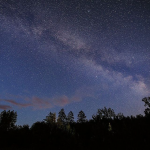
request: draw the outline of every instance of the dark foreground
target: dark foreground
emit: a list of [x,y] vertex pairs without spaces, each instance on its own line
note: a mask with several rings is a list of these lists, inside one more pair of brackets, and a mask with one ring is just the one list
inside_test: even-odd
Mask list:
[[142,99],[147,107],[144,112],[146,116],[138,115],[135,117],[131,116],[126,117],[121,113],[116,115],[113,109],[104,107],[104,109],[98,109],[97,114],[93,115],[91,120],[87,120],[84,112],[82,111],[79,112],[77,122],[74,121],[74,116],[72,111],[69,112],[67,117],[63,108],[59,113],[56,121],[56,114],[50,112],[43,121],[34,123],[30,129],[28,125],[18,126],[15,125],[17,118],[17,113],[13,111],[4,111],[0,113],[0,150],[136,150],[149,149],[150,145],[150,97]]
[[150,119],[145,117],[132,117],[128,117],[120,119],[122,120],[116,119],[113,120],[109,119],[103,119],[99,121],[95,122],[92,120],[88,122],[82,123],[74,123],[67,125],[59,126],[55,124],[50,124],[43,122],[37,122],[30,128],[27,126],[18,127],[11,129],[8,131],[0,130],[0,144],[1,150],[25,150],[48,149],[69,149],[76,150],[109,149],[119,149],[123,150],[136,149],[140,149],[149,148],[150,134]]

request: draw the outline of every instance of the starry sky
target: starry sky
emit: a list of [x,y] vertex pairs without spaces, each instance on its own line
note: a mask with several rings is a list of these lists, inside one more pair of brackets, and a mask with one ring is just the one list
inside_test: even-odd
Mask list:
[[42,121],[50,111],[58,113],[62,107],[65,109],[66,114],[72,110],[76,119],[79,111],[83,110],[89,120],[96,112],[98,108],[109,107],[113,109],[117,113],[122,112],[125,116],[132,115],[143,114],[144,110],[144,103],[141,101],[143,97],[150,96],[150,0],[56,0],[0,0],[0,112],[4,110],[16,110],[18,115],[17,124],[21,125],[26,124],[32,125],[35,121]]

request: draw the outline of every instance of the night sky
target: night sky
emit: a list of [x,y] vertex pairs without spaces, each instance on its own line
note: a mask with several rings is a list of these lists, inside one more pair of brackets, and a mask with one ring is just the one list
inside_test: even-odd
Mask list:
[[21,125],[26,124],[32,125],[35,121],[42,121],[50,111],[58,113],[62,107],[65,109],[66,115],[70,110],[74,112],[75,119],[80,110],[84,111],[88,119],[92,118],[92,115],[96,113],[98,108],[109,107],[113,109],[117,113],[122,112],[125,116],[132,115],[143,114],[144,110],[144,104],[141,99],[150,95],[150,0],[29,0],[0,0],[0,112],[4,110],[16,110],[18,115],[17,124]]

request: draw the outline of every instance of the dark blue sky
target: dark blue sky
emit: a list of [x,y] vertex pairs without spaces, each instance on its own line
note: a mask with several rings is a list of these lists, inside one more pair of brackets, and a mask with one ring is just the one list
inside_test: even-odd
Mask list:
[[109,107],[113,108],[116,113],[122,112],[125,115],[132,115],[143,114],[144,108],[142,101],[143,97],[150,96],[150,7],[150,0],[75,0],[34,0],[30,1],[26,0],[1,0],[0,3],[0,110],[9,109],[17,111],[18,115],[18,119],[17,124],[31,124],[37,121],[43,120],[50,111],[58,113],[62,107],[67,113],[71,110],[74,112],[75,118],[80,110],[84,111],[89,120],[92,115],[96,113],[98,108]]

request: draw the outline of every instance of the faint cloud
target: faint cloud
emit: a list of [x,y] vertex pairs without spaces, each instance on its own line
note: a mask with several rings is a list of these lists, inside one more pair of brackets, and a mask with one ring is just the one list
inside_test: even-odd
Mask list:
[[4,99],[4,101],[8,102],[14,105],[21,107],[27,107],[32,105],[30,104],[25,104],[19,103],[13,100],[10,100]]
[[36,96],[34,96],[31,98],[29,97],[25,99],[26,101],[30,102],[32,107],[35,109],[44,109],[51,108],[57,106],[61,106],[61,107],[66,105],[70,103],[71,102],[69,98],[67,96],[63,95],[64,96],[56,97],[58,96],[51,98],[40,98]]
[[54,98],[53,103],[53,105],[57,106],[61,106],[61,107],[66,105],[70,103],[71,102],[68,97],[64,95],[65,96],[57,97],[59,98]]
[[[15,100],[9,99],[0,99],[0,101],[2,101],[10,103],[19,107],[27,107],[32,105],[30,104],[25,104],[24,102],[24,104],[16,102]],[[18,97],[17,95],[16,97]]]
[[32,107],[35,109],[42,109],[51,108],[52,106],[52,104],[48,101],[47,101],[44,99],[40,98],[36,96],[31,97],[33,98],[28,97],[24,99],[29,102],[30,102]]
[[[74,95],[70,97],[69,97],[65,95],[59,96],[55,96],[51,98],[41,98],[37,96],[28,97],[16,95],[12,95],[13,98],[18,99],[18,98],[23,100],[21,101],[25,101],[28,103],[21,103],[14,101],[16,100],[8,99],[0,99],[0,101],[8,102],[9,103],[16,106],[21,107],[19,108],[31,107],[36,110],[39,109],[46,109],[58,106],[62,107],[66,105],[74,102],[78,102],[82,100],[83,98],[88,97],[94,97],[94,88],[92,87],[82,87],[76,90]],[[1,105],[4,106],[0,108],[3,108],[8,109],[12,107],[5,105]],[[9,96],[10,98],[10,95]]]
[[7,110],[7,109],[11,109],[13,107],[6,105],[0,105],[0,109]]

